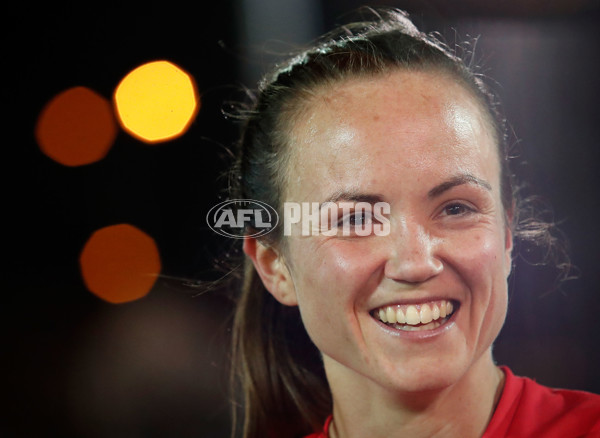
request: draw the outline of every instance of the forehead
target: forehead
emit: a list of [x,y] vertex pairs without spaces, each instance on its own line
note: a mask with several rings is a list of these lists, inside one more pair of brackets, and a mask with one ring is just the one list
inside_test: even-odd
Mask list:
[[456,81],[440,73],[400,71],[385,75],[351,79],[318,89],[308,101],[304,102],[290,129],[291,160],[286,191],[288,195],[297,194],[298,188],[315,186],[312,191],[329,184],[351,184],[365,186],[377,179],[375,175],[400,175],[410,169],[423,172],[444,174],[460,168],[499,173],[497,153],[492,131],[476,98]]

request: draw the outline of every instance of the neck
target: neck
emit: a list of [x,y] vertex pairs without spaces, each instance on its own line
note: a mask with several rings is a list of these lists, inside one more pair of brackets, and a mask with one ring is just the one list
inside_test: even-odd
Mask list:
[[341,366],[325,356],[325,365],[334,401],[333,421],[330,427],[330,438],[349,438],[369,436],[374,438],[404,435],[414,437],[480,437],[489,423],[502,391],[505,375],[494,364],[489,350],[456,382],[443,388],[418,392],[405,393],[384,388],[380,385],[361,376],[349,376],[343,372],[329,372],[333,368]]

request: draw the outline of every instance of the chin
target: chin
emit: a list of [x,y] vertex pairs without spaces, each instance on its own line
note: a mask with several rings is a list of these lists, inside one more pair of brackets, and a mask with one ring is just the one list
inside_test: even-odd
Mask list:
[[456,357],[449,359],[440,357],[438,358],[420,361],[410,361],[410,364],[389,364],[384,369],[384,373],[377,379],[377,383],[384,387],[397,392],[408,392],[406,393],[441,391],[459,382],[465,375],[470,368],[468,360],[461,360]]

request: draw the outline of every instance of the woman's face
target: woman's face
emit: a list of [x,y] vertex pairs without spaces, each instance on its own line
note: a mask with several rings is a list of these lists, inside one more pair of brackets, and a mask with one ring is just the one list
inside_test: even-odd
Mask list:
[[[495,141],[475,99],[453,80],[436,73],[397,72],[390,75],[350,80],[319,91],[292,125],[290,134],[292,154],[284,200],[295,202],[336,202],[341,208],[342,202],[381,201],[389,204],[389,235],[302,235],[297,227],[285,243],[284,258],[297,303],[308,333],[325,358],[327,372],[360,376],[390,389],[410,391],[440,388],[455,382],[488,351],[503,325],[507,304],[507,277],[510,271],[512,243],[501,201],[499,160]],[[349,226],[369,219],[367,215],[345,216],[342,221]],[[393,324],[389,321],[399,313],[412,324]]]

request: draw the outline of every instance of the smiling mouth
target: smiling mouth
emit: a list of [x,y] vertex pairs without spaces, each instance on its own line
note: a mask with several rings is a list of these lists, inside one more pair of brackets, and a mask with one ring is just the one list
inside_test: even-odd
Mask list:
[[451,300],[438,300],[425,303],[406,305],[393,305],[380,307],[371,311],[371,316],[375,319],[382,322],[388,326],[399,330],[408,331],[432,330],[445,324],[457,310],[459,306],[458,302]]

